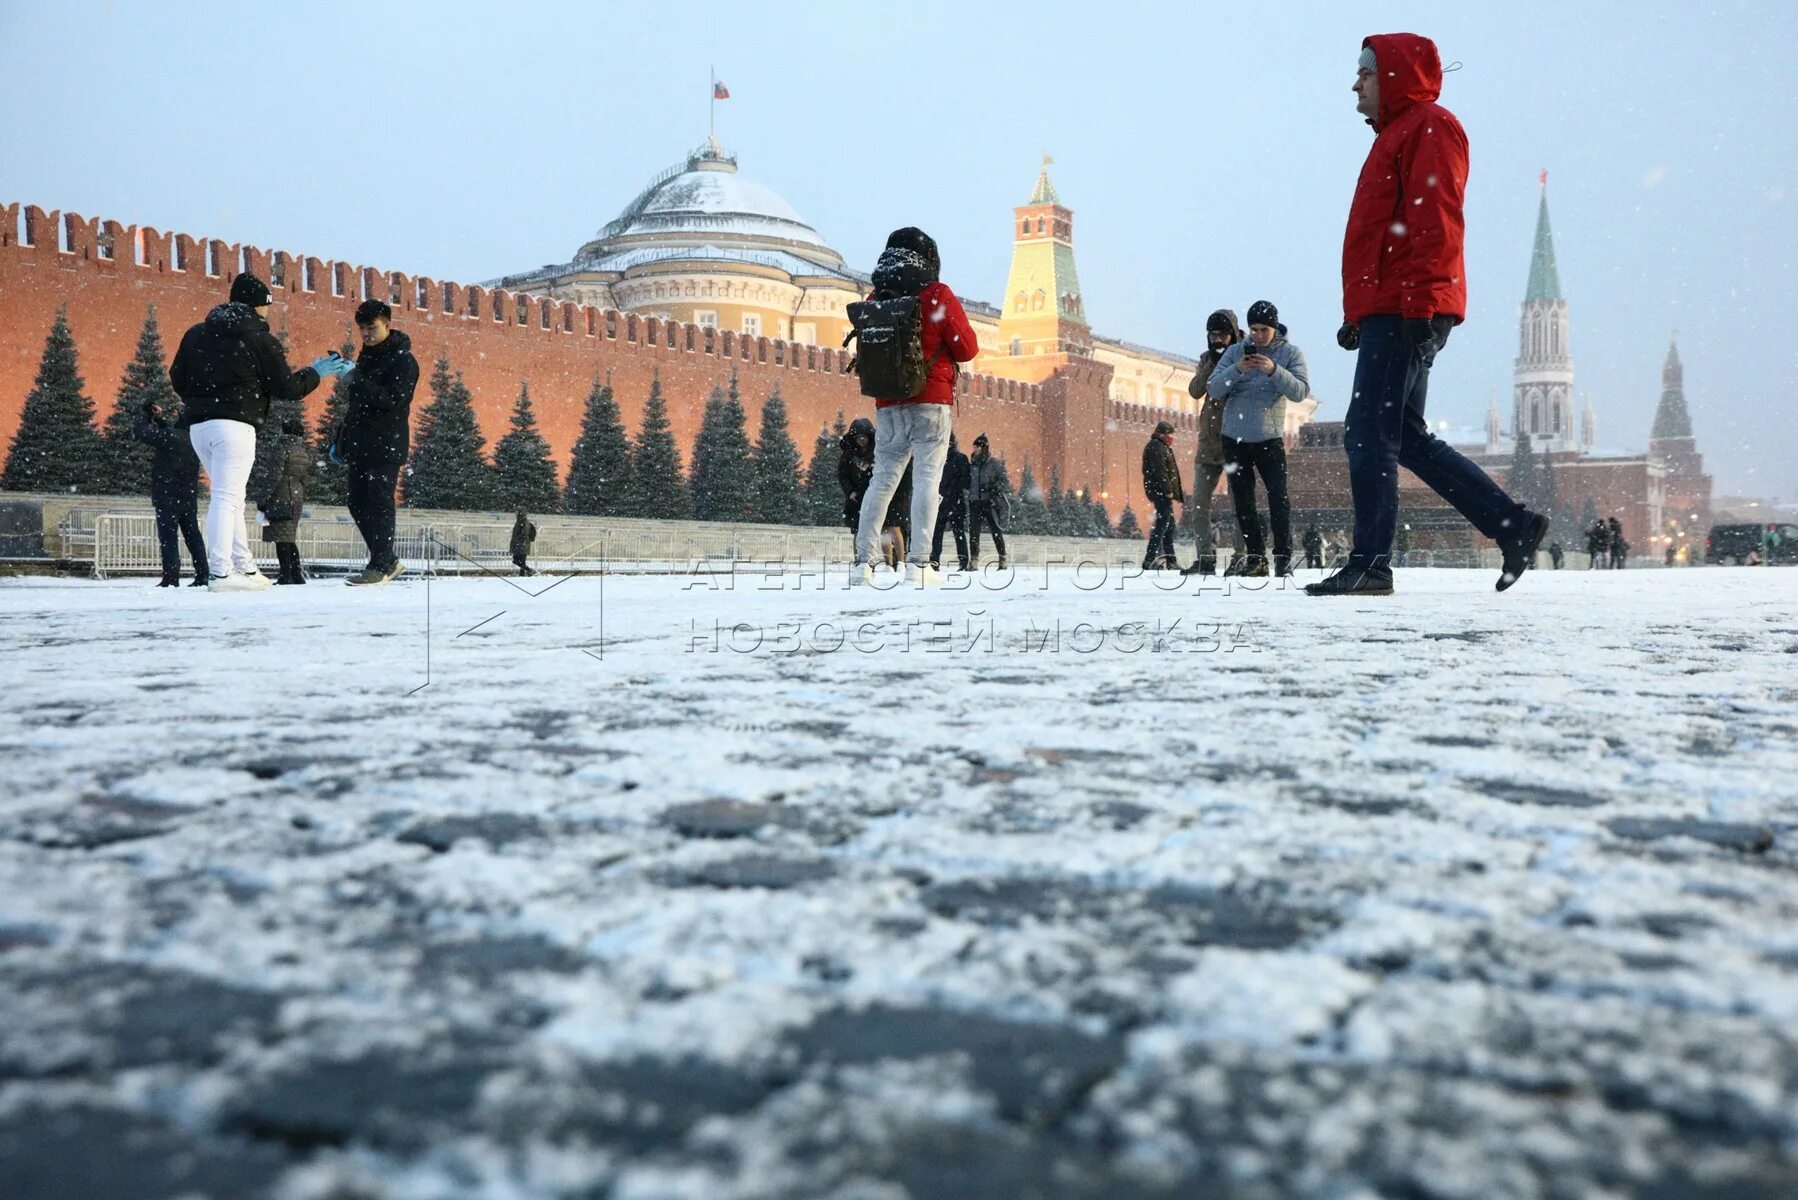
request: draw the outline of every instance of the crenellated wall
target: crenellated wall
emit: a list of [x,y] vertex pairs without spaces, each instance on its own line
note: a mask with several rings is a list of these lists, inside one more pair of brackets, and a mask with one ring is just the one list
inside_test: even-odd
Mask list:
[[[709,390],[737,371],[753,437],[763,400],[777,384],[788,406],[793,435],[808,461],[817,431],[837,416],[872,415],[872,403],[859,394],[844,351],[635,316],[541,297],[82,216],[15,204],[0,205],[0,446],[11,439],[57,308],[66,305],[88,391],[102,419],[110,409],[149,306],[154,303],[170,356],[184,331],[227,295],[232,277],[246,270],[267,281],[275,295],[270,324],[285,337],[296,365],[355,338],[352,313],[369,296],[390,303],[428,378],[431,361],[443,354],[467,382],[489,444],[504,432],[522,380],[528,380],[542,431],[564,469],[593,379],[610,378],[628,429],[635,433],[653,376],[659,374],[678,442],[688,455]],[[1055,358],[1041,383],[963,374],[955,423],[964,443],[983,430],[1015,474],[1028,461],[1046,484],[1052,466],[1059,466],[1064,484],[1108,493],[1113,514],[1140,491],[1139,450],[1155,421],[1165,418],[1189,431],[1190,415],[1108,400],[1111,368],[1094,360]],[[322,387],[307,403],[315,418],[327,395]],[[429,399],[421,389],[415,416]]]

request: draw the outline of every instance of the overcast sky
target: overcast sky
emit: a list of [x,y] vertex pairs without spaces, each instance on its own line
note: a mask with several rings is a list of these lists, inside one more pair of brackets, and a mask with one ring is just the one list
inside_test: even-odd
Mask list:
[[1798,46],[1798,7],[1789,3],[1216,4],[717,4],[97,3],[0,0],[0,198],[467,282],[566,259],[653,176],[705,139],[710,66],[733,93],[718,109],[719,133],[748,176],[777,190],[850,261],[867,269],[889,228],[915,222],[940,239],[948,282],[966,296],[996,302],[1008,271],[1011,207],[1025,201],[1045,151],[1064,202],[1076,211],[1076,250],[1087,310],[1098,333],[1196,354],[1206,312],[1270,297],[1311,359],[1322,419],[1340,419],[1353,364],[1331,341],[1340,317],[1339,240],[1355,175],[1370,139],[1348,92],[1361,36],[1394,29],[1425,33],[1465,69],[1449,75],[1443,98],[1470,131],[1469,314],[1435,371],[1429,416],[1477,429],[1495,389],[1506,411],[1542,167],[1548,169],[1561,280],[1570,304],[1578,391],[1592,393],[1603,447],[1645,449],[1670,333],[1677,328],[1698,444],[1722,492],[1798,498],[1798,92],[1789,75]]

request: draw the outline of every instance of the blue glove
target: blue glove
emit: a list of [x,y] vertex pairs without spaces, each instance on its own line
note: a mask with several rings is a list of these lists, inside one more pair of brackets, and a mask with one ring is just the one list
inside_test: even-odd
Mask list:
[[338,376],[346,373],[354,366],[351,361],[338,355],[325,355],[317,359],[310,365],[314,371],[322,377],[329,376]]

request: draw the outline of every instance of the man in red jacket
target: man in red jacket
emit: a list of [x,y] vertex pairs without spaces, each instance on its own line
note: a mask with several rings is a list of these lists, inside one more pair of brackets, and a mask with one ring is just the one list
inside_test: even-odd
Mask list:
[[907,577],[923,587],[940,583],[940,574],[930,563],[930,531],[935,528],[941,474],[947,457],[959,364],[972,360],[978,352],[977,337],[957,297],[939,278],[940,258],[935,241],[919,229],[908,227],[893,231],[871,277],[878,295],[917,295],[921,315],[920,342],[929,367],[924,390],[911,397],[877,398],[873,471],[862,501],[851,584],[873,583],[873,551],[878,544],[883,517],[909,462],[914,467]]
[[1443,74],[1435,43],[1416,34],[1396,33],[1365,38],[1354,88],[1360,112],[1377,134],[1358,181],[1346,229],[1343,256],[1344,319],[1337,342],[1359,354],[1344,434],[1355,514],[1354,547],[1343,569],[1306,589],[1312,595],[1389,595],[1393,589],[1390,555],[1396,527],[1399,467],[1409,470],[1444,498],[1505,553],[1497,590],[1506,591],[1526,569],[1550,522],[1511,498],[1477,466],[1431,433],[1424,416],[1429,372],[1437,354],[1466,313],[1463,204],[1468,167],[1467,135],[1454,115],[1437,103]]

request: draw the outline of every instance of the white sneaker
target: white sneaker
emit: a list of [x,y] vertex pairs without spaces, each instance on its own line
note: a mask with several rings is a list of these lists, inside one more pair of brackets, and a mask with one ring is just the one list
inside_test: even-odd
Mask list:
[[942,582],[942,575],[940,571],[925,564],[914,564],[908,563],[906,567],[906,581],[918,587],[931,587],[940,586]]
[[207,585],[209,592],[244,592],[259,591],[270,586],[269,581],[259,575],[254,578],[261,579],[260,583],[254,582],[251,576],[241,573],[233,572],[223,576],[215,576],[210,579]]
[[272,586],[272,582],[257,569],[253,568],[244,572],[233,572],[250,583],[254,589],[259,590],[266,589]]
[[853,567],[850,573],[849,580],[850,586],[875,586],[875,574],[874,567],[869,564],[860,564]]

